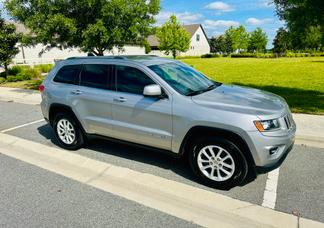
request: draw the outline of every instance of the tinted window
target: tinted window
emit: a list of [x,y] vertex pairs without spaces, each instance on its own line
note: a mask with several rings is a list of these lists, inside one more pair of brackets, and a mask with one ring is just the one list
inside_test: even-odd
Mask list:
[[78,80],[79,74],[81,70],[81,65],[68,65],[70,66],[65,66],[60,69],[56,75],[54,79],[55,83],[56,82],[71,84],[78,84]]
[[154,81],[141,71],[135,68],[126,66],[116,66],[117,74],[117,90],[121,92],[127,92],[137,94],[143,94],[144,87],[148,85],[155,84],[156,84]]
[[81,74],[81,80],[80,85],[90,87],[106,89],[111,89],[111,84],[109,79],[109,75],[108,71],[110,70],[110,66],[106,65],[94,64],[90,64],[88,65],[84,65]]
[[158,75],[172,87],[181,94],[186,95],[190,94],[196,91],[202,91],[208,89],[215,84],[202,74],[194,69],[184,64],[175,62],[173,63],[169,63],[157,65],[152,65],[148,67]]

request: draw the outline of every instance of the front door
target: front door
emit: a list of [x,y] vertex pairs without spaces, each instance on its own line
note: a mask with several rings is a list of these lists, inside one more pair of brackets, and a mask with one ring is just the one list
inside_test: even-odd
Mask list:
[[150,77],[141,70],[134,67],[122,65],[115,65],[116,83],[116,90],[117,90],[113,99],[113,105],[112,109],[114,122],[113,127],[114,135],[116,138],[136,143],[148,145],[162,149],[171,150],[172,130],[172,102],[171,97],[160,99],[161,98],[147,97],[143,96],[143,90],[146,85],[156,84]]

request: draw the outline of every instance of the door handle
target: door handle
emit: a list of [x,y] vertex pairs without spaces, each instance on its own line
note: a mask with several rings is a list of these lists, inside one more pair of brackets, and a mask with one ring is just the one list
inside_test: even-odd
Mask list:
[[123,97],[118,97],[120,98],[116,98],[112,99],[115,101],[113,102],[118,102],[122,103],[127,101],[127,99]]
[[73,90],[72,89],[71,94],[75,95],[79,95],[82,94],[82,91],[78,90]]

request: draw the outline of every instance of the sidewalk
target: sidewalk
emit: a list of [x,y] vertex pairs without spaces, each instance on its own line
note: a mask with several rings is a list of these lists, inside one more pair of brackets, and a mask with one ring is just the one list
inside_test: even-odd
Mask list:
[[28,90],[16,88],[0,87],[0,101],[14,102],[28,104],[35,105],[39,105],[41,100],[40,94],[38,91],[32,90]]
[[[317,147],[324,148],[324,116],[317,115],[299,114],[293,114],[293,117],[297,125],[296,142],[298,144],[300,144]],[[0,100],[5,101],[10,101],[20,103],[30,104],[35,105],[39,105],[41,99],[40,95],[38,91],[28,90],[13,88],[0,87]]]

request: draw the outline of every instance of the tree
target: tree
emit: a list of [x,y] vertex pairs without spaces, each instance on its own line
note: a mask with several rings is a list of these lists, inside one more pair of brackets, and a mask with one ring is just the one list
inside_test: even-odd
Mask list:
[[242,25],[236,28],[235,28],[231,26],[230,28],[225,31],[225,37],[228,37],[231,41],[232,47],[232,51],[239,51],[239,52],[243,50],[246,51],[248,47],[249,35],[244,26],[243,27]]
[[260,28],[256,28],[252,33],[251,31],[248,44],[248,51],[253,52],[261,52],[266,50],[266,47],[268,40],[266,33]]
[[105,51],[111,51],[115,46],[121,50],[125,44],[139,44],[143,45],[145,38],[150,34],[155,22],[154,16],[157,15],[160,9],[160,0],[154,0],[73,0],[69,1],[25,0],[6,0],[6,7],[13,18],[21,22],[27,27],[36,35],[38,42],[42,43],[48,47],[57,47],[62,48],[73,47],[77,47],[86,52],[90,52],[99,55],[103,55]]
[[322,0],[274,0],[276,7],[276,11],[278,16],[283,20],[287,21],[287,26],[289,30],[292,35],[292,43],[295,49],[301,49],[306,48],[305,45],[304,39],[306,35],[309,31],[309,28],[313,26],[318,27],[321,32],[322,36],[321,41],[323,47],[324,45],[324,5]]
[[321,48],[321,42],[323,38],[323,34],[321,33],[320,26],[310,26],[310,27],[306,29],[306,32],[303,39],[303,46],[307,49],[317,50]]
[[188,50],[190,46],[190,35],[180,24],[177,19],[175,15],[172,15],[169,20],[164,23],[161,28],[158,28],[157,33],[157,37],[159,41],[159,49],[164,51],[167,55],[170,53],[172,54],[173,58],[176,58],[177,54],[178,51],[184,52]]
[[287,51],[292,49],[291,38],[291,37],[290,33],[283,28],[282,27],[277,30],[277,33],[273,41],[273,47],[274,45],[273,52],[276,53],[283,53]]
[[1,13],[0,16],[0,64],[3,64],[5,68],[6,76],[7,78],[8,74],[8,66],[10,63],[13,57],[18,54],[19,50],[16,46],[17,42],[19,41],[20,35],[16,33],[16,27],[12,24],[6,24],[3,18],[1,18]]
[[212,37],[210,41],[211,51],[213,53],[219,52],[222,53],[230,53],[232,49],[232,45],[231,41],[228,36],[223,35],[221,35],[217,37]]

